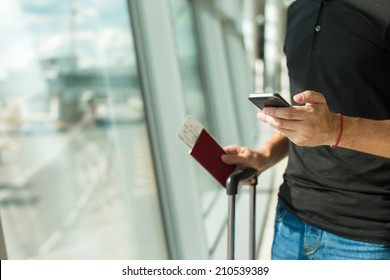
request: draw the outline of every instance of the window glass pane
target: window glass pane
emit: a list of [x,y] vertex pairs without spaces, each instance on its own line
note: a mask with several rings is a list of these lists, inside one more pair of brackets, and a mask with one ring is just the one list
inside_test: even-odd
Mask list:
[[125,0],[46,1],[24,0],[3,0],[0,4],[0,105],[0,207],[9,259],[164,259],[168,256],[160,211],[142,98],[139,83],[127,5]]
[[[184,0],[169,0],[170,5],[176,45],[180,66],[183,85],[183,92],[186,102],[186,109],[188,114],[195,117],[212,133],[210,120],[208,112],[207,95],[202,83],[202,79],[200,69],[200,57],[195,30],[194,20],[190,1]],[[218,215],[217,219],[214,219],[216,211],[213,211],[219,206],[218,201],[221,196],[221,187],[200,165],[196,163],[197,183],[199,187],[199,194],[201,198],[203,212],[202,214],[204,221],[209,250],[212,251],[219,239],[221,232],[221,228],[225,226],[224,220]]]
[[194,28],[193,18],[190,3],[186,0],[170,0],[170,5],[172,13],[172,18],[177,51],[179,59],[183,86],[183,90],[187,108],[187,113],[197,118],[205,127],[209,127],[209,122],[207,116],[206,97],[202,85],[200,73],[199,58],[197,45]]

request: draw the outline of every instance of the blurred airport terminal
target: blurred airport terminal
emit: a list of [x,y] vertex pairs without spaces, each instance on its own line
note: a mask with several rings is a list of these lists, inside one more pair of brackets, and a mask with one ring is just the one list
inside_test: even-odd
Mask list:
[[[260,124],[256,117],[257,110],[248,100],[249,93],[275,90],[288,99],[289,90],[283,53],[284,28],[289,0],[1,0],[0,5],[0,168],[0,250],[2,259],[105,259],[226,259],[227,192],[188,154],[188,148],[177,138],[177,131],[188,114],[200,121],[221,145],[237,144],[258,148],[272,133],[271,128]],[[257,259],[269,259],[276,189],[281,179],[282,163],[260,175],[257,191]],[[248,259],[249,190],[242,186],[237,197],[236,259]]]

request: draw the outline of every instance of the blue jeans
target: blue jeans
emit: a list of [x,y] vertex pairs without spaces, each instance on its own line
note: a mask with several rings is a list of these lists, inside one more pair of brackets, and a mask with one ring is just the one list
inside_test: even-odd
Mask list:
[[277,260],[390,260],[390,246],[358,241],[339,236],[304,223],[294,215],[286,210],[278,203],[276,215],[274,238],[272,249],[272,259]]

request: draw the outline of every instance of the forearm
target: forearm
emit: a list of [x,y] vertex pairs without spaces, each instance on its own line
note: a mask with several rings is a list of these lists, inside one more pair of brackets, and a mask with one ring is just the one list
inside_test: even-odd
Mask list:
[[[390,158],[390,120],[385,120],[381,121],[350,117],[344,116],[340,119],[336,114],[331,112],[323,95],[317,92],[311,91],[305,91],[294,96],[294,101],[304,106],[295,106],[283,108],[275,108],[269,107],[264,109],[258,113],[258,119],[268,124],[277,132],[285,136],[298,146],[313,147],[325,145],[336,145],[344,148],[375,155]],[[338,143],[340,136],[341,119],[343,122],[343,130],[341,139]]]
[[341,147],[354,150],[379,156],[390,158],[390,120],[378,121],[360,118],[356,118],[348,117],[344,116],[344,129],[342,137],[340,142],[338,146]]
[[265,145],[260,148],[259,152],[264,155],[268,158],[267,168],[268,168],[274,165],[287,156],[288,152],[288,138],[278,133],[275,133],[265,144]]

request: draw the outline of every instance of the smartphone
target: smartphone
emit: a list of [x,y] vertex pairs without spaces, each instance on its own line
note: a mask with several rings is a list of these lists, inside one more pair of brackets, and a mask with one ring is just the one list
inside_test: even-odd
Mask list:
[[254,104],[261,110],[265,107],[287,107],[291,106],[284,98],[277,93],[253,93],[255,94],[250,94],[249,99],[253,104]]

